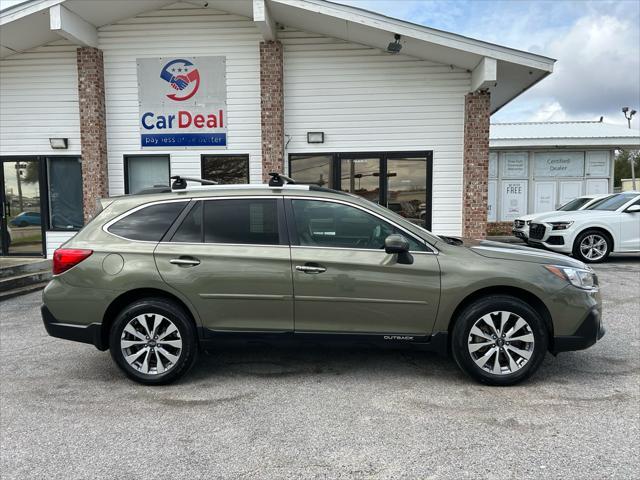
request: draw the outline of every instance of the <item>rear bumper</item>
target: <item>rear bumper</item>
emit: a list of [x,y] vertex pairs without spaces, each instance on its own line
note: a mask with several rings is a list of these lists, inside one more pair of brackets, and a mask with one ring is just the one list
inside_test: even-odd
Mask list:
[[589,312],[577,330],[573,335],[561,336],[554,337],[554,343],[552,353],[556,354],[560,352],[567,351],[583,350],[592,346],[605,335],[606,331],[601,320],[601,311],[599,307],[594,307]]
[[41,305],[41,312],[44,325],[47,332],[50,336],[78,342],[91,344],[100,350],[105,350],[108,348],[102,337],[102,331],[101,324],[95,323],[87,325],[79,325],[62,323],[57,320],[45,305]]

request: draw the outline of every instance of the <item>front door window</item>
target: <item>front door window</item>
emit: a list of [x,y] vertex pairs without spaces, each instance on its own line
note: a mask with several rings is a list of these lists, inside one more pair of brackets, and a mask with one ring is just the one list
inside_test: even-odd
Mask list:
[[2,225],[0,225],[0,243],[2,247],[2,254],[19,255],[41,255],[43,251],[43,235],[41,209],[40,174],[40,161],[33,159],[22,159],[18,160],[5,160],[1,162],[2,170],[0,177],[0,199],[2,203]]

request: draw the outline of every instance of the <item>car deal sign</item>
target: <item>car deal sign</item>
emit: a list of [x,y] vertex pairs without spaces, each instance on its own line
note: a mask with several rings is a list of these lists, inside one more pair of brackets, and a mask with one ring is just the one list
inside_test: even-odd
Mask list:
[[227,147],[226,110],[226,72],[225,57],[208,56],[204,57],[151,58],[137,59],[139,118],[142,148],[157,147],[165,149],[175,147]]

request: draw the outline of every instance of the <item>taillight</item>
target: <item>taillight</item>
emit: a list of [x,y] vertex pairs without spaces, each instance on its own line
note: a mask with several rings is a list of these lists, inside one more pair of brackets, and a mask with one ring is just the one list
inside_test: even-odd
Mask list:
[[63,273],[81,262],[90,256],[93,252],[93,250],[85,249],[56,249],[53,255],[53,274],[56,275]]

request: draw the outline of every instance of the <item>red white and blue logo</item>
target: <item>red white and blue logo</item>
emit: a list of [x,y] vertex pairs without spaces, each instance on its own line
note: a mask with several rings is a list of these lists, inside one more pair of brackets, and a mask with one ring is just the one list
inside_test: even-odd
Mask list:
[[196,94],[200,85],[200,76],[197,67],[190,61],[183,59],[176,59],[167,63],[161,70],[160,77],[167,82],[173,89],[179,92],[165,95],[170,99],[176,101],[181,101],[188,100]]

